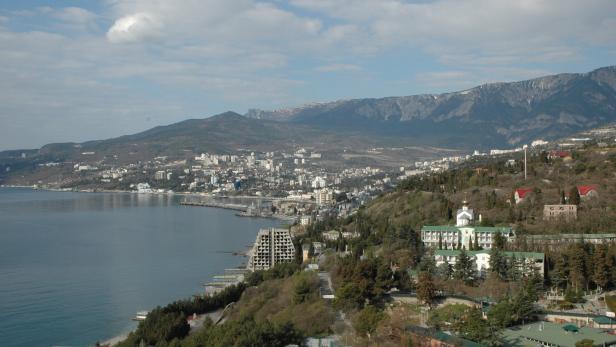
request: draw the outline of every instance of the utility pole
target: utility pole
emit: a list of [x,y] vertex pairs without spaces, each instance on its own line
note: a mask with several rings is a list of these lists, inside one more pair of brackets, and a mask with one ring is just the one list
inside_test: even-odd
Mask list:
[[524,180],[527,180],[527,150],[528,146],[526,145],[523,146],[524,152]]

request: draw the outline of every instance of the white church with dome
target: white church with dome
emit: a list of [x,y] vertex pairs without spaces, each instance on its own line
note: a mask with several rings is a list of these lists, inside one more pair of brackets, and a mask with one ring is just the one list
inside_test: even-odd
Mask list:
[[456,225],[423,226],[421,230],[421,238],[425,245],[434,248],[449,249],[469,248],[469,245],[475,245],[475,241],[482,249],[491,249],[494,241],[494,235],[499,232],[508,242],[515,237],[512,228],[508,227],[483,227],[474,225],[475,219],[473,209],[470,209],[464,200],[462,208],[457,210],[456,217]]

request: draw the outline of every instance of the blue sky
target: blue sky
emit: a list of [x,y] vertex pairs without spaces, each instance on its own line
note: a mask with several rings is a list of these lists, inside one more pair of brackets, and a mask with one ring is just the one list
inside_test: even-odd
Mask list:
[[517,1],[475,0],[406,1],[400,0],[269,0],[188,0],[6,1],[0,4],[0,149],[33,148],[52,142],[79,141],[114,137],[189,118],[203,118],[228,110],[244,113],[249,108],[270,109],[338,99],[446,92],[465,89],[482,83],[521,80],[558,72],[584,72],[616,63],[616,0],[521,0]]

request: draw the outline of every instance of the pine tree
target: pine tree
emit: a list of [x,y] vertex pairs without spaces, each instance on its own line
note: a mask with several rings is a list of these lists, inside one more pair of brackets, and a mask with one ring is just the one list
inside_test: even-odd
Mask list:
[[436,269],[436,265],[434,257],[434,253],[432,249],[429,249],[423,256],[421,259],[418,267],[420,271],[424,271],[430,273],[434,273]]
[[508,270],[507,277],[508,277],[510,281],[516,281],[520,279],[520,270],[521,264],[517,257],[516,257],[514,253],[509,259],[508,266]]
[[567,266],[564,255],[560,254],[556,254],[554,261],[554,269],[550,273],[550,280],[553,285],[560,288],[564,287],[568,280],[567,270]]
[[469,257],[465,250],[462,250],[459,254],[457,258],[456,264],[454,266],[454,277],[463,281],[468,284],[473,283],[475,279],[475,265],[474,260]]
[[504,237],[500,232],[496,232],[493,237],[493,243],[492,247],[500,250],[504,250],[506,241]]
[[447,262],[444,262],[438,266],[437,267],[436,272],[438,277],[444,280],[449,280],[453,274],[453,270],[451,265]]
[[443,246],[442,234],[440,233],[439,232],[438,248],[440,250],[442,250]]
[[478,243],[478,238],[477,234],[475,234],[474,241],[474,250],[480,250],[479,241]]
[[489,260],[490,267],[490,271],[496,273],[500,279],[506,279],[508,271],[507,260],[503,253],[499,248],[493,247],[490,251],[490,262]]

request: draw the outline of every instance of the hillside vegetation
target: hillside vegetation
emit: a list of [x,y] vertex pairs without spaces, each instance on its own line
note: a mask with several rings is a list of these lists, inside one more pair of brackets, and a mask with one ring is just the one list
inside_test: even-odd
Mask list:
[[[509,166],[505,163],[510,157],[484,162],[477,162],[463,167],[427,177],[414,177],[402,183],[396,191],[376,199],[365,208],[363,214],[377,225],[407,225],[418,231],[424,224],[455,224],[455,213],[465,199],[477,214],[481,214],[481,226],[514,226],[518,235],[560,233],[613,233],[613,222],[616,218],[616,150],[615,146],[607,147],[588,146],[571,151],[571,159],[547,159],[547,152],[537,152],[530,155],[528,166],[528,178],[524,180],[523,164],[518,154],[516,164]],[[548,222],[542,219],[544,204],[558,204],[564,201],[578,204],[578,219],[570,222],[560,221]],[[575,196],[576,186],[592,184],[598,185],[598,197],[577,200]],[[532,190],[521,203],[515,204],[514,193],[517,188],[528,188]]]
[[240,320],[246,317],[253,317],[258,321],[266,320],[276,324],[291,322],[293,326],[308,336],[316,336],[328,333],[334,319],[334,314],[331,308],[319,297],[319,281],[315,272],[300,272],[288,278],[267,281],[258,286],[248,288],[244,293],[241,298],[234,306],[229,315],[230,320]]

